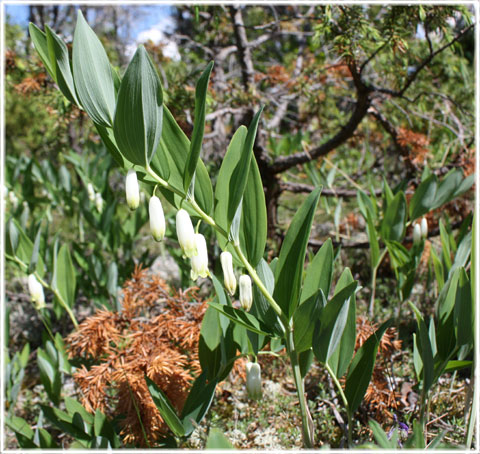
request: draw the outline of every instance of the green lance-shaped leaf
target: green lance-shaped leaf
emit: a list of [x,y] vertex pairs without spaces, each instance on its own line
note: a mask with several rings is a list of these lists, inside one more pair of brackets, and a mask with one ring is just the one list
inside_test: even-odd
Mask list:
[[474,306],[472,301],[471,288],[467,274],[464,268],[462,267],[459,272],[459,276],[454,308],[455,312],[457,336],[457,346],[465,345],[473,342],[474,336]]
[[212,381],[207,384],[207,377],[205,372],[201,372],[203,373],[195,380],[183,407],[181,415],[181,419],[185,430],[185,436],[189,436],[195,428],[195,426],[201,422],[211,405],[215,394],[216,382]]
[[437,178],[433,173],[423,181],[421,183],[417,188],[409,203],[409,216],[411,220],[414,220],[430,211],[433,207],[436,196],[438,183]]
[[[190,141],[175,120],[166,106],[163,106],[163,120],[162,133],[157,150],[152,159],[151,164],[152,169],[163,178],[168,180],[169,184],[179,191],[183,192],[183,174],[190,147]],[[195,200],[206,214],[210,214],[213,207],[213,192],[210,178],[203,161],[199,158],[195,174],[195,183],[194,194]],[[170,191],[161,189],[162,193],[173,206],[179,208],[182,201],[181,197],[175,195]]]
[[181,421],[178,417],[175,410],[171,404],[167,397],[159,387],[149,378],[145,376],[148,388],[154,402],[162,417],[165,421],[169,427],[176,436],[181,437],[185,435],[185,430],[183,425]]
[[46,69],[48,73],[54,81],[56,81],[55,72],[54,68],[50,55],[48,47],[46,34],[39,28],[33,23],[29,23],[29,31],[36,50]]
[[406,210],[406,199],[403,191],[399,191],[388,204],[388,206],[381,225],[381,235],[384,241],[386,240],[393,241],[401,241],[405,232]]
[[267,236],[267,216],[265,198],[262,181],[258,166],[255,157],[252,156],[248,178],[243,198],[240,228],[240,245],[251,265],[256,267],[264,253]]
[[[349,300],[349,307],[344,329],[338,346],[328,360],[328,363],[333,373],[338,377],[342,377],[347,370],[354,353],[356,338],[356,297],[354,291]],[[337,283],[334,294],[334,297],[354,280],[349,268],[345,268]]]
[[219,219],[219,223],[228,233],[244,192],[248,178],[253,148],[259,121],[263,106],[255,115],[249,127],[245,138],[245,129],[242,125],[234,135],[228,148],[220,169],[215,190],[215,198],[216,202],[215,211],[215,219]]
[[58,291],[63,299],[69,307],[73,307],[75,300],[76,276],[75,271],[68,246],[65,244],[61,246],[55,261],[52,283],[52,287],[59,290]]
[[41,221],[40,221],[35,239],[32,250],[32,254],[30,260],[27,272],[29,274],[33,273],[33,272],[36,268],[38,261],[39,257],[40,239],[41,241],[42,228]]
[[368,338],[357,352],[349,368],[346,380],[345,391],[345,395],[348,401],[350,414],[353,414],[358,408],[369,385],[375,362],[377,352],[380,341],[384,333],[394,320],[390,319],[384,323]]
[[326,297],[322,294],[323,290],[319,289],[318,294],[312,296],[297,307],[293,315],[294,340],[295,350],[299,353],[311,349],[313,336],[316,323],[321,313],[322,308],[321,299]]
[[145,166],[149,164],[156,150],[160,140],[162,129],[163,105],[163,92],[158,74],[147,52],[143,46],[139,46],[126,71],[120,86],[114,120],[114,135],[121,153],[131,162],[138,165]]
[[409,304],[416,317],[417,323],[417,329],[416,344],[422,363],[422,371],[423,387],[425,391],[428,391],[433,383],[434,379],[434,356],[428,330],[425,322],[420,312],[413,303],[409,302]]
[[55,79],[60,89],[66,98],[71,102],[77,105],[80,104],[77,98],[75,88],[67,46],[61,38],[46,25],[45,27],[46,33],[46,37],[50,59],[52,63],[55,74]]
[[320,288],[328,298],[332,279],[333,269],[333,248],[331,239],[329,237],[319,250],[310,264],[308,265],[301,294],[300,304],[307,300],[317,293]]
[[114,81],[111,67],[106,52],[97,36],[87,23],[79,9],[77,18],[77,22],[74,34],[73,47],[73,73],[75,86],[78,99],[85,110],[95,123],[105,126],[112,126],[115,108],[115,94]]
[[370,256],[371,266],[372,270],[376,268],[379,263],[380,257],[380,250],[379,243],[377,235],[377,231],[374,225],[374,223],[370,212],[367,212],[367,216],[366,219],[367,223],[366,227],[370,246]]
[[299,302],[303,271],[306,249],[315,212],[320,196],[321,188],[316,188],[307,198],[295,215],[291,222],[283,242],[275,272],[275,283],[274,298],[288,318],[291,318]]
[[207,93],[210,76],[213,66],[213,61],[209,63],[197,82],[195,97],[195,108],[194,125],[189,153],[187,160],[183,177],[183,187],[186,192],[189,187],[196,170],[197,164],[201,151],[204,133],[206,110],[206,105]]
[[313,350],[315,355],[320,362],[326,363],[337,348],[341,340],[348,317],[350,299],[354,292],[357,286],[357,282],[353,281],[336,294],[327,305],[323,308],[320,319],[317,323],[313,338]]

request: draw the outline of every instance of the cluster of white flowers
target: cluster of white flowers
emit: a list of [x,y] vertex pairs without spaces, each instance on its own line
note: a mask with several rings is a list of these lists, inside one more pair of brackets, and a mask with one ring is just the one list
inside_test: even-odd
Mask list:
[[17,196],[16,195],[13,190],[10,190],[10,192],[6,186],[4,186],[4,192],[3,196],[5,200],[6,199],[8,198],[8,200],[11,204],[13,209],[14,209],[15,211],[18,206],[19,201]]
[[[179,244],[184,254],[191,262],[191,280],[196,280],[200,277],[206,278],[209,274],[208,265],[208,254],[205,237],[201,234],[195,232],[190,216],[185,209],[179,209],[176,215],[176,231]],[[160,199],[154,195],[149,200],[149,214],[151,234],[156,241],[160,241],[164,239],[166,229],[164,212]],[[233,268],[233,259],[230,252],[225,251],[221,254],[220,258],[224,275],[224,283],[229,294],[233,296],[236,291],[237,284]],[[138,208],[140,200],[139,186],[135,170],[131,169],[127,172],[126,183],[126,196],[127,204],[132,211]],[[239,298],[241,306],[246,311],[250,310],[253,300],[251,279],[247,274],[239,277]],[[89,192],[94,191],[93,186]]]
[[428,223],[426,218],[424,217],[419,224],[417,221],[413,226],[413,238],[414,244],[417,244],[426,239],[428,235]]

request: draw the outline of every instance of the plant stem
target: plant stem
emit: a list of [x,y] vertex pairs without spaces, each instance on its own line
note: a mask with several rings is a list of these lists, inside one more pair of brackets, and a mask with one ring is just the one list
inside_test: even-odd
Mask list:
[[299,401],[302,420],[302,432],[304,447],[308,449],[314,449],[313,428],[313,422],[308,407],[307,400],[305,395],[304,384],[300,369],[298,354],[294,346],[293,335],[293,331],[290,326],[286,340],[286,347],[290,358]]
[[350,449],[353,445],[352,438],[352,433],[353,429],[352,424],[352,416],[348,402],[343,389],[338,379],[327,362],[326,361],[325,366],[327,370],[337,388],[338,392],[340,395],[344,404],[347,414],[347,438],[348,446]]

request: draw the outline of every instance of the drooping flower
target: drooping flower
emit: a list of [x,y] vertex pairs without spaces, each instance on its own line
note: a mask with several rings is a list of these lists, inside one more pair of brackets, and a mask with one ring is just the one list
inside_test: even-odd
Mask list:
[[139,187],[137,177],[135,170],[131,169],[127,172],[126,181],[126,199],[128,207],[132,210],[134,210],[138,208],[140,200]]
[[208,267],[208,255],[205,237],[201,234],[194,234],[195,245],[197,253],[191,257],[191,276],[192,280],[196,280],[200,277],[206,278],[209,274]]
[[88,183],[87,188],[88,197],[91,202],[95,202],[95,199],[96,195],[95,190],[92,184],[93,183]]
[[104,201],[100,193],[96,193],[95,196],[95,204],[96,208],[99,213],[102,213]]
[[43,308],[45,304],[45,299],[44,294],[43,287],[37,279],[33,273],[28,276],[28,287],[30,295],[32,302],[37,304],[38,308]]
[[262,397],[261,376],[261,369],[258,363],[247,362],[246,367],[246,386],[248,394],[251,399],[257,400]]
[[226,288],[230,295],[234,296],[236,289],[237,284],[233,269],[233,264],[232,255],[229,251],[225,251],[220,254],[220,259],[223,271],[224,277],[224,283]]
[[189,258],[196,254],[196,245],[194,235],[195,235],[193,226],[189,215],[187,211],[181,208],[177,213],[176,218],[176,225],[177,237],[184,254]]
[[426,239],[428,236],[428,223],[426,218],[424,216],[421,221],[421,234],[422,238]]
[[417,223],[415,223],[413,227],[413,240],[414,244],[417,244],[421,242],[422,238],[421,226]]
[[245,311],[249,311],[251,307],[253,301],[252,292],[252,284],[250,276],[246,275],[241,275],[239,279],[239,297],[240,303],[242,307]]
[[160,199],[155,195],[150,198],[149,205],[150,228],[153,238],[157,241],[163,240],[165,233],[165,218],[163,208]]

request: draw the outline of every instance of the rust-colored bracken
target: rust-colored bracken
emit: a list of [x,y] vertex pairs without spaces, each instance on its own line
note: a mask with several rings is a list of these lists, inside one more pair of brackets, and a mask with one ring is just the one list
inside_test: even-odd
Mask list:
[[163,390],[177,410],[181,411],[194,375],[200,372],[197,350],[201,321],[207,305],[199,299],[195,287],[184,291],[173,289],[156,276],[152,276],[144,269],[137,267],[132,276],[125,284],[123,290],[122,310],[116,313],[105,310],[99,310],[80,325],[79,329],[66,338],[70,357],[82,358],[93,364],[89,367],[83,366],[76,371],[74,378],[81,391],[82,403],[88,411],[94,412],[98,408],[110,416],[123,416],[121,433],[124,443],[142,447],[151,445],[168,430],[150,395],[143,376],[148,376]]

